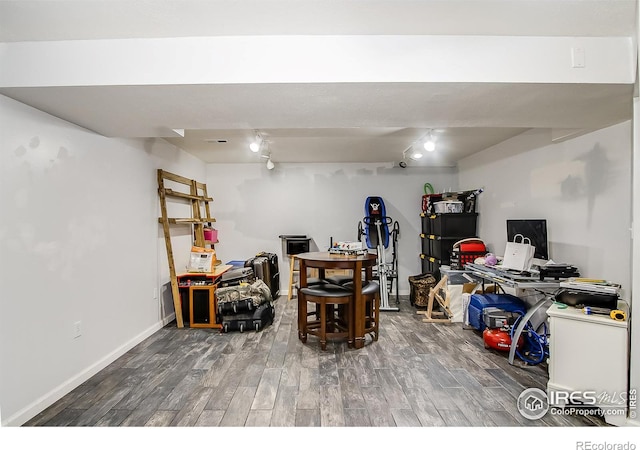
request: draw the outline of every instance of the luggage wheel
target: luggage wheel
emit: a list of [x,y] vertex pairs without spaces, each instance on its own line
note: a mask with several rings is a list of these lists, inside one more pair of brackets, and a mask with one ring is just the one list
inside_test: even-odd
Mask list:
[[259,330],[259,325],[257,322],[255,325],[255,331],[258,332]]
[[242,333],[244,330],[244,325],[242,322],[239,326],[239,331]]
[[228,331],[228,324],[224,324],[224,332],[227,333]]

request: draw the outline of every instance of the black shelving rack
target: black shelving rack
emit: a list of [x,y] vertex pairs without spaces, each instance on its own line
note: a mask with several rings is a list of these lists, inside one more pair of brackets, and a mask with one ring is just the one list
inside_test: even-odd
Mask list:
[[[440,280],[440,266],[451,264],[451,254],[455,243],[463,239],[477,237],[477,221],[478,215],[475,211],[475,198],[481,190],[475,191],[464,191],[456,193],[435,194],[427,195],[428,199],[423,198],[423,210],[420,215],[421,219],[421,252],[419,256],[421,260],[421,267],[422,273],[431,273]],[[433,213],[433,202],[452,197],[464,202],[463,212],[455,213]]]

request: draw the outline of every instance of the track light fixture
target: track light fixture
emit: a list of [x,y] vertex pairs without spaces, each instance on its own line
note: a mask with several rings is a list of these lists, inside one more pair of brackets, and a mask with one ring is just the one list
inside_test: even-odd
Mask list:
[[432,131],[430,130],[428,134],[428,136],[424,143],[424,149],[428,152],[433,152],[435,149],[435,142],[432,135]]
[[407,148],[403,152],[403,161],[406,167],[406,161],[407,155],[411,161],[412,160],[417,161],[424,157],[424,152],[433,152],[435,149],[435,141],[432,134],[432,130],[428,130],[427,134],[415,141]]
[[256,135],[254,140],[250,143],[249,147],[252,152],[256,153],[260,151],[263,142],[263,138],[260,134],[256,132]]
[[268,170],[273,170],[275,167],[275,165],[271,159],[271,152],[269,148],[268,147],[268,141],[265,141],[265,143],[264,147],[265,153],[260,155],[261,158],[263,158],[267,159],[266,166]]
[[415,150],[415,144],[413,144],[408,147],[402,152],[402,159],[399,163],[399,167],[406,168],[409,160],[415,160],[418,158],[414,158]]

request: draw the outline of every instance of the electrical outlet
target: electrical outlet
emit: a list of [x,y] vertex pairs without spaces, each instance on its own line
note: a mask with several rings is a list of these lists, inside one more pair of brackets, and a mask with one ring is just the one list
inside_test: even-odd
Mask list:
[[571,51],[572,63],[572,67],[575,68],[584,68],[585,66],[585,52],[584,48],[580,47],[572,47]]
[[81,321],[75,321],[73,325],[73,337],[76,338],[80,337],[82,333],[82,325]]

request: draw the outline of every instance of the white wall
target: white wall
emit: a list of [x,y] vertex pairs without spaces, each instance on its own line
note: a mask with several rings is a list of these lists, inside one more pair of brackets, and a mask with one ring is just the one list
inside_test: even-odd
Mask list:
[[[0,331],[0,401],[3,425],[20,425],[78,385],[163,325],[163,316],[173,312],[173,307],[165,313],[158,298],[153,298],[154,290],[168,281],[162,233],[158,224],[159,206],[155,169],[161,168],[199,179],[204,177],[204,163],[160,141],[124,140],[108,139],[4,97],[0,97],[0,211],[0,301],[2,324]],[[73,331],[76,320],[82,322],[82,335],[74,340]],[[186,255],[184,247],[175,252]]]
[[[548,219],[552,258],[577,264],[585,276],[605,277],[630,287],[630,257],[631,129],[627,122],[558,144],[549,144],[549,136],[527,133],[461,162],[459,178],[453,169],[400,169],[381,164],[279,164],[270,172],[263,165],[206,165],[162,141],[115,140],[102,137],[4,97],[0,97],[0,280],[1,327],[0,332],[0,403],[3,425],[20,425],[170,320],[173,309],[167,287],[168,273],[158,209],[156,173],[157,167],[206,182],[213,198],[212,211],[219,233],[218,254],[221,260],[246,259],[261,250],[280,255],[283,291],[289,274],[278,234],[307,234],[318,248],[325,249],[330,240],[355,240],[357,224],[364,215],[364,199],[373,194],[384,198],[388,215],[400,223],[399,253],[401,293],[408,293],[407,276],[420,273],[420,201],[425,181],[437,190],[486,188],[479,199],[480,237],[497,249],[504,247],[506,217],[543,217]],[[190,241],[190,230],[173,228],[177,268],[184,266]],[[560,187],[565,174],[575,174],[574,190],[582,179],[584,191],[567,194]],[[82,320],[82,336],[73,339],[73,322]],[[152,297],[155,288],[161,288],[159,300]],[[169,206],[177,214],[178,204]]]
[[[387,215],[399,223],[400,231],[398,255],[400,294],[409,294],[408,276],[421,273],[420,258],[421,247],[420,242],[421,223],[419,217],[424,184],[429,181],[437,191],[456,187],[457,179],[454,169],[397,168],[387,164],[277,164],[273,171],[266,170],[265,164],[208,164],[207,169],[207,185],[213,198],[212,215],[216,217],[220,243],[215,247],[221,261],[245,260],[261,251],[278,253],[281,272],[281,292],[285,293],[288,288],[289,267],[279,235],[288,234],[306,235],[312,239],[312,250],[327,250],[332,236],[335,241],[357,241],[357,226],[365,215],[364,206],[367,196],[380,196],[384,199]],[[387,252],[387,260],[391,261],[391,244]]]
[[[622,284],[622,298],[633,304],[632,294],[638,290],[638,233],[636,225],[635,238],[632,242],[631,226],[632,208],[638,217],[638,163],[632,146],[634,125],[629,121],[559,143],[550,143],[550,134],[539,131],[529,132],[461,161],[459,165],[460,185],[462,189],[481,184],[486,190],[479,198],[480,236],[498,253],[503,252],[506,242],[506,218],[546,218],[548,222],[549,246],[550,255],[555,261],[575,264],[580,270],[581,276],[606,279]],[[630,345],[630,389],[638,389],[638,340],[633,318],[631,318],[632,339]],[[637,417],[631,417],[630,424],[638,424]]]
[[626,122],[559,143],[551,143],[550,133],[542,131],[530,131],[461,161],[459,165],[460,189],[481,186],[485,188],[478,201],[480,236],[494,252],[502,256],[506,243],[506,219],[542,218],[547,220],[550,258],[559,263],[568,263],[577,266],[583,277],[602,278],[622,284],[623,296],[628,300],[631,286],[630,251],[631,201],[631,123]]

